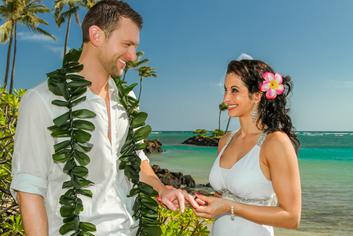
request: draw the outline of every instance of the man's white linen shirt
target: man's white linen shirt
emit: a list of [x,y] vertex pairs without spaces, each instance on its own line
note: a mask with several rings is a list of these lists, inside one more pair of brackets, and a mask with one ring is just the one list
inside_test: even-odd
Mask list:
[[[134,198],[127,198],[131,185],[119,167],[118,155],[127,137],[128,129],[128,119],[126,111],[119,102],[117,96],[118,90],[113,80],[109,79],[111,127],[111,143],[108,137],[108,115],[104,99],[95,94],[88,89],[85,94],[86,100],[73,108],[74,110],[83,109],[88,109],[96,113],[96,117],[89,119],[95,126],[95,130],[91,132],[92,136],[89,142],[94,146],[88,154],[91,162],[86,166],[88,170],[87,179],[94,182],[93,186],[87,187],[94,193],[92,198],[80,195],[83,202],[84,210],[80,215],[80,220],[93,223],[97,228],[96,236],[124,235],[131,235],[136,229],[136,224],[130,215]],[[48,219],[49,235],[60,235],[58,231],[63,222],[59,212],[61,205],[59,201],[60,196],[68,190],[62,188],[62,184],[71,178],[63,172],[63,164],[54,162],[52,158],[54,151],[54,145],[68,138],[53,138],[50,134],[48,127],[53,125],[53,120],[67,111],[67,108],[50,104],[54,99],[64,100],[48,90],[47,80],[36,87],[27,91],[22,98],[20,108],[15,137],[12,171],[13,178],[11,189],[14,196],[19,191],[41,195],[44,199]],[[138,154],[141,160],[149,160],[141,150]]]

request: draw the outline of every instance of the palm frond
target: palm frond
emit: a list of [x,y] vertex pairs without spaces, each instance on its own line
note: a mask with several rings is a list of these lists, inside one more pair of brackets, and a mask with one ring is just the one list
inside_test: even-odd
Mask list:
[[32,4],[26,7],[26,11],[36,13],[45,13],[50,12],[50,9],[47,7],[43,5],[39,4]]
[[0,26],[0,43],[6,43],[10,37],[10,35],[12,31],[13,24],[12,21],[6,21],[5,23]]
[[56,40],[55,36],[44,30],[39,27],[33,27],[35,28],[31,28],[31,30],[35,31],[48,37],[54,40]]
[[67,18],[68,18],[68,16],[76,13],[79,9],[79,8],[80,7],[77,6],[73,7],[62,13],[61,12],[62,17]]

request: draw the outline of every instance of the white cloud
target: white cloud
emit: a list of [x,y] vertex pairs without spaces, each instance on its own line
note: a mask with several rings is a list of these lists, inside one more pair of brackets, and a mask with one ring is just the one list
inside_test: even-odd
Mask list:
[[44,45],[45,48],[57,55],[61,58],[63,57],[63,46],[57,45]]
[[342,85],[346,88],[353,88],[353,81],[342,81]]
[[55,41],[48,37],[44,35],[39,33],[27,32],[18,32],[17,35],[19,39],[19,40],[28,41],[46,42],[55,42]]
[[333,86],[334,88],[341,89],[352,89],[353,87],[353,80],[330,80],[329,82],[330,86]]
[[223,94],[224,92],[224,79],[225,75],[219,75],[217,81],[219,81],[215,83],[213,82],[211,83],[211,87],[214,87],[212,88],[216,87],[218,92],[218,93]]

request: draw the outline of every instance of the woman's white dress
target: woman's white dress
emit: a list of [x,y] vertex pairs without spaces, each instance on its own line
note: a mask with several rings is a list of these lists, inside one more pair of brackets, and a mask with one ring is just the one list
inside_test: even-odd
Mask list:
[[[220,158],[236,132],[233,132],[230,136],[226,144],[220,152],[212,167],[209,178],[210,183],[214,190],[223,193],[222,197],[241,202],[247,204],[265,206],[270,206],[275,204],[276,199],[272,184],[263,174],[260,168],[260,159],[259,157],[261,145],[265,137],[265,133],[261,135],[256,145],[229,169],[220,167]],[[236,216],[232,218],[230,214],[226,214],[218,217],[215,221],[212,228],[212,236],[227,236],[231,235],[242,236],[273,236],[274,234],[272,226],[258,224],[241,217]]]

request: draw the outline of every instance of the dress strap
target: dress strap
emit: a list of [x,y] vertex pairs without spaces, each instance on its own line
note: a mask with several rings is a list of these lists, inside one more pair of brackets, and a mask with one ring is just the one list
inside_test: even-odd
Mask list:
[[267,133],[266,132],[262,132],[259,137],[257,141],[257,145],[261,146],[263,143],[267,135]]
[[231,141],[234,135],[238,130],[237,130],[233,132],[232,131],[228,138],[226,143],[222,148],[222,149],[219,154],[220,157],[222,155],[224,151],[227,147]]

